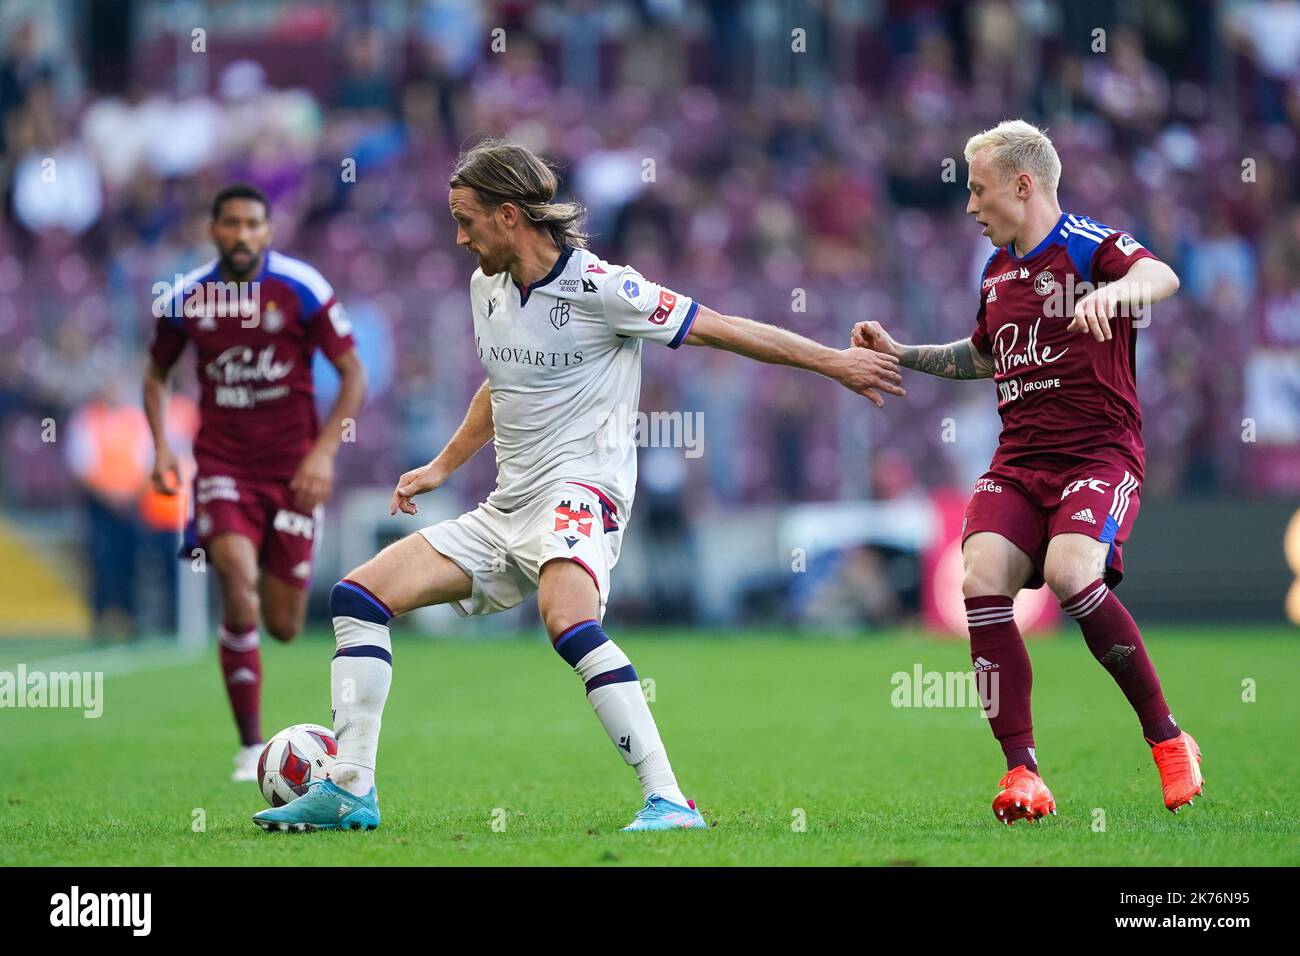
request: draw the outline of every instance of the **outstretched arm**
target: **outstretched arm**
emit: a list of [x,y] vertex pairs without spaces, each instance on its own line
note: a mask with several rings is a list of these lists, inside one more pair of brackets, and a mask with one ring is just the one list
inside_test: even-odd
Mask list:
[[892,339],[879,322],[860,322],[852,329],[851,342],[853,346],[893,356],[906,368],[941,377],[961,380],[992,377],[994,370],[992,357],[979,351],[969,338],[939,345],[904,346]]
[[412,500],[414,496],[436,489],[448,480],[453,472],[467,461],[494,437],[490,390],[486,379],[472,399],[462,423],[438,455],[429,463],[402,475],[392,496],[390,515],[396,514],[399,509],[406,514],[413,515],[418,513],[418,508]]
[[688,345],[713,347],[737,353],[758,361],[800,368],[819,373],[866,397],[880,408],[885,402],[880,392],[901,396],[905,394],[897,367],[897,357],[878,352],[849,349],[838,351],[782,328],[735,316],[725,316],[700,305],[692,327],[684,340]]

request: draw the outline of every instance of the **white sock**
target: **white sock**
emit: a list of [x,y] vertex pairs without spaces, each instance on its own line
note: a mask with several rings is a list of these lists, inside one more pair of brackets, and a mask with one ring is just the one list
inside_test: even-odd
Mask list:
[[662,746],[634,766],[642,789],[643,799],[653,793],[657,793],[661,796],[683,807],[689,806],[688,802],[678,785],[665,751]]
[[338,743],[338,752],[330,780],[356,796],[365,796],[373,786],[382,714],[392,681],[391,647],[386,608],[381,608],[371,597],[341,581],[330,595],[337,650],[331,666],[331,680],[334,733]]
[[[626,655],[593,621],[580,629],[586,633],[572,632],[574,637],[587,643],[604,638],[571,665],[585,684],[605,675],[617,674],[620,679],[607,683],[599,683],[588,691],[588,699],[606,732],[626,762],[635,768],[644,798],[654,793],[682,806],[688,806],[687,801],[677,783],[660,736],[641,687]],[[556,648],[567,660],[576,655],[574,647],[561,640]]]

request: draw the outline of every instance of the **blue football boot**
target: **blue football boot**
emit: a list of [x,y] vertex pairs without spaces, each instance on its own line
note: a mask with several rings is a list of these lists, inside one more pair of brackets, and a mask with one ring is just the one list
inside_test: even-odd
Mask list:
[[688,800],[688,806],[683,806],[668,800],[656,793],[651,793],[634,819],[624,830],[629,831],[707,828],[707,824],[697,809],[693,800]]
[[267,831],[293,831],[346,829],[355,830],[375,830],[380,822],[376,788],[372,787],[366,796],[358,797],[339,787],[328,778],[312,784],[305,794],[285,805],[264,810],[253,816],[253,821]]

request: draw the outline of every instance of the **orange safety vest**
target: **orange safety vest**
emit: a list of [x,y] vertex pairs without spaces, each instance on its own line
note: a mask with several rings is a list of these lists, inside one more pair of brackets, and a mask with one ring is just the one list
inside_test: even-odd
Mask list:
[[148,475],[139,458],[142,436],[147,442],[148,434],[147,423],[140,409],[129,405],[111,407],[95,402],[84,410],[84,425],[93,449],[93,465],[84,478],[87,486],[102,497],[116,501],[133,499],[143,491]]
[[[148,526],[160,530],[178,530],[186,514],[186,489],[182,486],[176,495],[164,495],[153,491],[150,481],[151,461],[146,450],[151,446],[147,421],[141,409],[133,405],[108,406],[99,402],[84,408],[83,421],[91,447],[93,464],[84,479],[89,489],[108,500],[119,501],[138,499],[138,515]],[[167,411],[172,430],[190,440],[197,430],[198,414],[193,402],[185,396],[173,396]]]

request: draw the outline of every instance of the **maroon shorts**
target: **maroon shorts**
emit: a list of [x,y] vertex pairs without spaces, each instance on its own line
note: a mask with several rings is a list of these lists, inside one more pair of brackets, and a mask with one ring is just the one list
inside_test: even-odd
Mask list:
[[1105,580],[1113,588],[1123,577],[1122,545],[1127,539],[1139,511],[1140,480],[1121,463],[1075,462],[1058,469],[1001,465],[993,468],[977,481],[963,520],[962,541],[974,533],[993,532],[1006,538],[1031,557],[1035,570],[1025,587],[1036,588],[1043,586],[1043,567],[1050,538],[1063,533],[1082,533],[1110,545],[1106,561]]
[[287,481],[246,479],[200,472],[196,477],[190,524],[181,557],[186,558],[193,546],[206,546],[214,537],[227,533],[239,534],[250,539],[258,550],[260,568],[289,584],[301,588],[309,587],[316,539],[321,525],[319,508],[312,514],[301,511],[296,505]]

